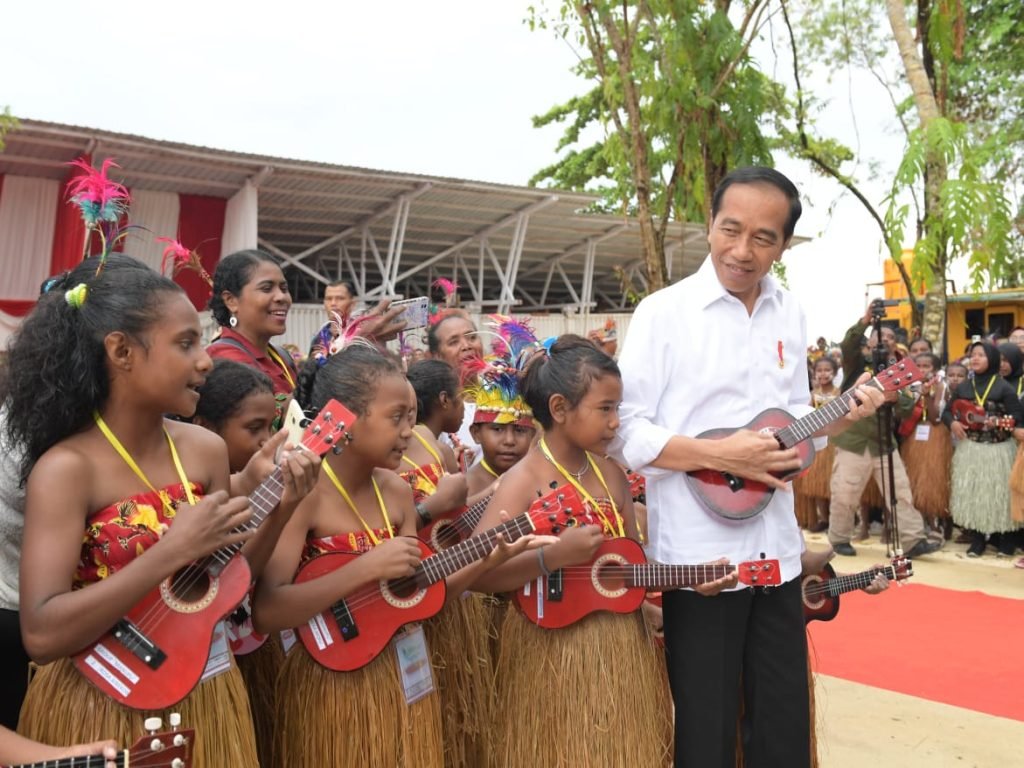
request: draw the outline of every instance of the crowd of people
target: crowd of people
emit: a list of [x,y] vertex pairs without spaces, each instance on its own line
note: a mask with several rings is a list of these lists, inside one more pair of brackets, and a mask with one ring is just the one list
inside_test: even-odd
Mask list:
[[[1024,437],[1022,404],[1024,356],[1024,327],[1014,327],[1006,337],[996,334],[973,340],[962,353],[944,366],[927,338],[900,338],[894,328],[882,326],[880,346],[877,332],[870,327],[876,303],[849,329],[841,344],[830,348],[823,338],[807,354],[812,406],[819,408],[837,398],[849,384],[849,373],[889,366],[908,359],[921,370],[922,380],[889,396],[894,411],[892,420],[859,424],[833,440],[816,458],[811,470],[795,483],[797,515],[804,527],[815,532],[826,531],[836,554],[855,555],[854,541],[868,539],[873,519],[888,533],[890,500],[894,497],[902,548],[913,557],[935,551],[951,538],[969,545],[965,553],[972,558],[984,557],[991,549],[997,557],[1012,558],[1024,544],[1024,460],[1017,462],[1018,446]],[[891,482],[887,472],[890,458],[893,468]],[[1024,569],[1024,557],[1013,563]]]
[[[135,740],[150,712],[129,706],[133,691],[179,661],[152,644],[153,611],[200,613],[242,561],[246,592],[209,631],[178,638],[207,663],[159,715],[177,710],[194,733],[193,766],[686,766],[817,766],[801,576],[817,572],[831,553],[806,551],[787,477],[802,466],[798,449],[750,428],[707,437],[706,430],[736,426],[772,406],[803,416],[838,393],[836,385],[816,375],[813,397],[803,366],[804,317],[798,302],[768,274],[788,246],[802,208],[788,178],[766,167],[730,172],[712,199],[708,258],[696,274],[641,301],[615,361],[615,334],[537,340],[526,322],[496,316],[482,329],[458,307],[438,307],[425,330],[428,359],[403,358],[385,347],[405,326],[387,302],[357,314],[351,284],[327,288],[325,323],[301,366],[272,342],[285,331],[291,299],[281,268],[269,254],[248,250],[222,258],[209,282],[219,338],[203,347],[198,314],[176,283],[125,255],[104,253],[51,280],[10,346],[0,385],[3,438],[0,519],[6,542],[0,621],[7,681],[29,681],[6,697],[0,745],[0,764],[111,751]],[[980,456],[953,457],[949,510],[979,536],[1007,524],[972,501],[970,473],[1007,464],[1002,443],[986,438]],[[591,568],[627,540],[643,545],[650,561],[697,566],[687,581],[595,582]],[[873,420],[884,399],[860,361],[844,361],[847,409],[813,436],[834,439]],[[706,506],[693,486],[700,471],[764,490],[763,508],[731,518]],[[988,428],[996,404],[1018,415],[983,343],[955,395],[980,394]],[[848,548],[853,515],[840,509],[833,473],[830,510],[811,501],[815,523],[828,520],[835,550]],[[902,546],[915,557],[936,548],[916,508],[901,501]],[[778,586],[741,581],[736,564],[767,558]],[[921,419],[938,431],[948,424],[934,385],[924,400]],[[628,609],[609,610],[606,601],[639,587],[640,599]],[[836,443],[835,455],[873,456],[868,446]],[[295,411],[315,421],[301,442],[293,432]],[[213,556],[206,588],[192,563]],[[328,451],[322,459],[304,443],[311,435]],[[556,625],[551,615],[570,608],[581,613]],[[154,591],[158,607],[132,613]],[[403,622],[401,612],[418,610],[423,621]],[[178,591],[184,573],[194,592]],[[878,575],[867,591],[886,588]]]

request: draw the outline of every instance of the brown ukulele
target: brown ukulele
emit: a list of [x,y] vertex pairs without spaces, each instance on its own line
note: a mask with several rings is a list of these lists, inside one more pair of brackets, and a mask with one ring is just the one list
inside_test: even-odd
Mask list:
[[826,564],[820,573],[802,577],[802,595],[804,607],[804,618],[807,623],[813,620],[830,621],[836,616],[839,610],[839,595],[868,587],[878,574],[882,574],[890,581],[902,581],[913,576],[912,562],[908,559],[901,557],[892,560],[891,565],[883,567],[875,567],[859,573],[837,576],[831,565]]
[[[783,480],[791,480],[810,467],[815,455],[813,444],[808,439],[822,429],[847,415],[854,400],[852,391],[847,391],[820,408],[799,419],[778,408],[765,409],[744,427],[714,429],[701,433],[697,438],[708,439],[722,439],[741,429],[773,434],[782,449],[796,448],[801,462],[800,468],[790,473],[775,475]],[[768,504],[775,490],[762,483],[717,470],[704,469],[692,471],[686,474],[687,483],[701,504],[712,513],[730,520],[744,520],[757,516]],[[922,374],[912,361],[905,359],[877,374],[865,384],[885,392],[896,391],[922,379]]]

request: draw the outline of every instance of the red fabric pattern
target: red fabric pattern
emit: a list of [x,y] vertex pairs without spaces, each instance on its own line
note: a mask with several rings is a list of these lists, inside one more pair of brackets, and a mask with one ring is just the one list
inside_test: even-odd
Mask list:
[[[55,275],[73,268],[82,261],[85,238],[85,227],[80,209],[67,199],[65,187],[67,179],[84,174],[83,169],[72,167],[65,182],[60,185],[58,191],[57,210],[50,264],[50,275]],[[91,163],[91,155],[85,154],[79,158]]]
[[[321,555],[335,552],[361,554],[367,552],[375,546],[369,535],[364,531],[348,533],[341,533],[323,537],[307,536],[306,544],[301,557],[300,566]],[[389,538],[388,530],[379,527],[373,531],[379,542]]]
[[[180,205],[179,222],[179,241],[187,247],[199,253],[204,267],[212,276],[221,257],[221,244],[227,204],[227,199],[206,196],[181,194],[179,198]],[[182,270],[173,278],[184,290],[196,308],[201,310],[206,308],[211,292],[209,285],[197,274],[190,270]]]
[[[106,578],[122,568],[158,541],[162,534],[173,520],[174,514],[168,514],[161,499],[165,497],[174,511],[182,504],[188,504],[183,485],[177,483],[159,491],[137,494],[99,510],[89,517],[84,533],[80,561],[74,576],[74,585],[81,586]],[[192,482],[193,491],[197,497],[202,495],[202,487]]]

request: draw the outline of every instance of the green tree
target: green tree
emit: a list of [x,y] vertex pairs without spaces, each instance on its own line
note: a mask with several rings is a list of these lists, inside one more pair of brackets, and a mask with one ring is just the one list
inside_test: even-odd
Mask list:
[[[556,151],[566,151],[555,163],[537,172],[530,183],[601,193],[600,211],[627,213],[639,219],[648,289],[655,290],[666,285],[665,238],[670,221],[707,221],[713,189],[732,166],[771,163],[770,145],[763,130],[763,116],[782,105],[782,90],[759,71],[750,58],[749,49],[767,21],[769,0],[637,0],[576,2],[564,0],[556,8],[530,7],[530,27],[551,29],[576,48],[580,60],[574,71],[592,84],[590,90],[534,119],[534,125],[565,124],[565,129]],[[599,137],[587,144],[586,137],[594,133]]]
[[[914,320],[933,343],[942,343],[945,313],[946,281],[950,262],[966,257],[976,288],[1001,281],[1019,261],[1012,248],[1013,219],[1009,193],[1013,170],[1020,157],[1020,112],[1008,113],[1002,107],[1020,101],[1020,75],[1006,49],[1013,47],[1007,37],[1020,25],[1019,3],[999,2],[993,7],[981,0],[918,0],[910,4],[917,33],[911,28],[905,0],[835,0],[831,2],[806,2],[801,6],[800,41],[793,36],[794,62],[798,52],[815,63],[824,63],[834,71],[853,66],[871,73],[889,94],[894,118],[906,135],[906,152],[894,174],[888,175],[890,191],[882,215],[863,195],[857,195],[877,221],[891,256],[900,265],[912,301],[915,284],[926,283],[925,308]],[[834,177],[854,188],[853,173],[843,174],[843,167],[862,166],[862,159],[834,144],[800,141],[802,110],[798,109],[796,154],[832,168]],[[914,213],[915,254],[912,277],[902,265],[900,256],[912,208]],[[869,177],[880,178],[886,174],[879,166],[870,166]],[[968,18],[979,24],[965,44]]]
[[0,115],[0,153],[4,150],[5,146],[4,139],[6,134],[18,127],[18,120],[10,113],[10,108],[8,105]]

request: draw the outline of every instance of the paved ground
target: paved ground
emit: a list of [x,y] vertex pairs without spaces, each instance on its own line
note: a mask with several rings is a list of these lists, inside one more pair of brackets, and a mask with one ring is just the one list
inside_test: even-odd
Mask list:
[[[822,768],[947,768],[1009,768],[1024,765],[1024,722],[1001,718],[819,674],[816,684],[819,749]],[[996,558],[991,549],[985,557],[973,560],[965,556],[966,545],[947,544],[943,551],[914,561],[915,582],[951,589],[982,591],[995,596],[1020,599],[1024,611],[1024,570],[1014,568],[1012,559]],[[876,538],[855,544],[859,554],[855,557],[836,557],[832,564],[840,572],[858,572],[886,559],[885,547]],[[827,543],[824,534],[805,534],[809,549],[822,549]],[[1007,681],[1007,685],[1019,685],[1024,692],[1024,681]]]

